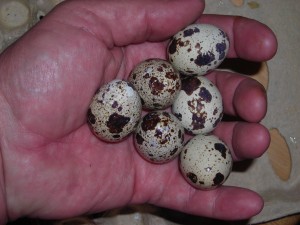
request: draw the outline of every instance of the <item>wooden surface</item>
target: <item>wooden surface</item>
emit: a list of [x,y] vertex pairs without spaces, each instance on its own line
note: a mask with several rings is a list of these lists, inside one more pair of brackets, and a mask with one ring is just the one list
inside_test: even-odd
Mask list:
[[273,170],[281,180],[286,181],[289,179],[292,167],[292,163],[290,151],[285,139],[281,134],[279,130],[275,128],[274,128],[270,130],[271,142],[268,150],[267,151],[268,157],[273,169]]
[[244,2],[244,0],[231,0],[232,4],[237,7],[239,7],[243,6]]

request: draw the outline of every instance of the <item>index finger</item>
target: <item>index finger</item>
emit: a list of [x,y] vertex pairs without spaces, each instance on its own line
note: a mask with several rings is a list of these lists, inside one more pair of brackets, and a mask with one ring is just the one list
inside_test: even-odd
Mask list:
[[232,58],[242,58],[246,60],[252,61],[256,61],[260,62],[269,60],[276,54],[277,48],[277,40],[275,35],[273,31],[267,26],[255,20],[243,17],[237,16],[213,15],[206,14],[201,17],[197,22],[203,23],[207,23],[212,24],[220,28],[227,33],[230,41],[230,48],[227,57]]

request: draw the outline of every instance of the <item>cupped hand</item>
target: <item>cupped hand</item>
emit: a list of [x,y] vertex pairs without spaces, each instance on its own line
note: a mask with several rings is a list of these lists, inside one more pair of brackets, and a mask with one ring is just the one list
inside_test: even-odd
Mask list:
[[[196,21],[215,24],[227,32],[231,42],[229,57],[241,57],[248,60],[261,61],[270,59],[276,52],[276,40],[271,30],[260,23],[246,18],[208,15],[201,16],[204,5],[200,0],[133,1],[104,0],[76,1],[69,0],[60,5],[1,55],[0,62],[0,138],[1,162],[0,199],[1,221],[12,220],[22,216],[45,218],[64,218],[87,213],[93,213],[130,204],[149,203],[193,214],[223,219],[243,219],[253,216],[261,210],[263,203],[259,195],[249,190],[235,187],[222,187],[212,191],[202,191],[192,188],[179,173],[177,160],[163,165],[157,165],[146,162],[135,151],[131,137],[119,143],[110,144],[102,142],[92,134],[86,123],[86,115],[89,103],[94,93],[99,86],[115,78],[126,79],[134,65],[147,58],[166,58],[166,47],[168,38],[187,25]],[[229,72],[213,72],[207,76],[218,86],[223,96],[225,113],[242,118],[243,122],[222,122],[215,131],[231,148],[235,160],[259,157],[266,149],[269,143],[268,130],[258,123],[266,113],[266,94],[261,85],[250,78]]]

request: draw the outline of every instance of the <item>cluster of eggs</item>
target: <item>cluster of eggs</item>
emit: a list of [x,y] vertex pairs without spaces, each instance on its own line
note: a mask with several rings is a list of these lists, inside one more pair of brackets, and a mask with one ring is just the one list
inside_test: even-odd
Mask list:
[[[133,132],[134,142],[137,150],[144,159],[153,163],[166,163],[174,159],[180,154],[180,168],[183,175],[192,186],[201,189],[210,189],[215,188],[225,182],[232,168],[232,159],[230,151],[224,142],[211,133],[222,119],[223,112],[222,97],[216,86],[203,75],[218,67],[225,57],[229,48],[229,42],[225,32],[212,25],[206,24],[192,24],[179,32],[172,37],[167,48],[168,60],[153,58],[141,62],[133,68],[127,81],[121,80],[114,80],[99,88],[92,100],[88,112],[88,123],[97,137],[108,142],[117,142],[125,138]],[[185,132],[195,136],[185,143]],[[148,112],[142,117],[142,109]],[[165,109],[171,107],[171,112]]]

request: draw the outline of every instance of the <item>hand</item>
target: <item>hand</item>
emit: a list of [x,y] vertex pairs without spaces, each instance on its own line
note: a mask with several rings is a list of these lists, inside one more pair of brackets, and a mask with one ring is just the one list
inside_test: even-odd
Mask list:
[[[74,1],[69,0],[56,8],[24,36],[1,55],[0,62],[0,145],[1,154],[0,199],[1,223],[23,216],[46,218],[64,218],[87,213],[93,213],[130,204],[149,203],[198,215],[231,220],[248,218],[256,214],[262,209],[263,201],[256,193],[241,188],[225,186],[212,191],[201,191],[193,189],[181,176],[178,167],[177,161],[162,165],[154,165],[143,160],[136,152],[131,138],[116,144],[107,144],[94,137],[86,124],[86,115],[89,103],[96,89],[102,84],[115,78],[126,79],[133,66],[144,59],[153,57],[164,58],[168,38],[178,31],[199,18],[205,5],[199,0],[172,1],[146,0],[133,1],[104,0]],[[268,130],[258,123],[265,116],[267,103],[265,91],[260,84],[250,78],[227,72],[214,72],[207,76],[219,87],[224,99],[225,113],[243,118],[244,122],[223,122],[215,131],[231,148],[235,160],[259,157],[266,149],[269,143]],[[255,21],[244,18],[208,15],[200,17],[200,21],[218,25],[228,33],[231,43],[229,57],[241,57],[248,60],[261,61],[270,59],[276,52],[276,40],[269,28]]]

